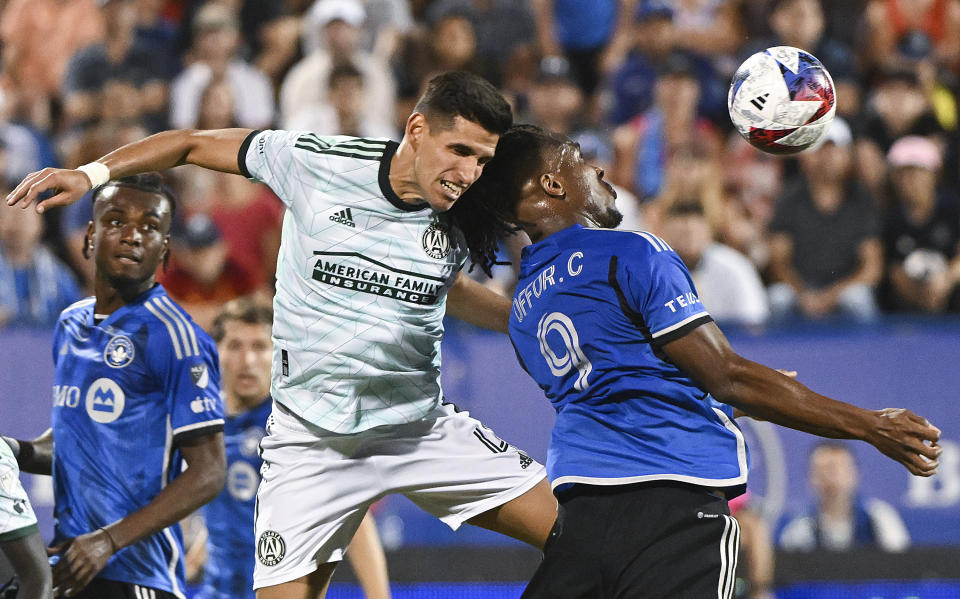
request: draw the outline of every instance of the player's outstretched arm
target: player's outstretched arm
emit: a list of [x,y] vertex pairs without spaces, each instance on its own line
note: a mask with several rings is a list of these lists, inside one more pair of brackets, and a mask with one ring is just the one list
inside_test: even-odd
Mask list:
[[33,474],[52,475],[53,445],[53,434],[52,429],[47,429],[44,433],[31,441],[17,440],[7,437],[3,437],[3,441],[7,442],[16,458],[21,471]]
[[488,289],[479,283],[469,278],[461,271],[457,276],[456,281],[448,293],[446,310],[447,314],[474,325],[496,331],[506,333],[511,309],[511,301],[507,298]]
[[905,409],[866,410],[816,393],[797,381],[774,370],[746,359],[735,353],[718,327],[713,322],[698,327],[683,337],[664,344],[663,349],[671,361],[693,378],[718,400],[738,408],[747,414],[784,426],[824,437],[858,439],[870,443],[887,456],[902,464],[914,475],[931,476],[936,472],[941,449],[937,444],[941,432],[923,418]]
[[52,599],[52,576],[45,549],[45,545],[39,532],[34,532],[24,537],[0,543],[0,547],[12,566],[20,581],[20,596],[28,598],[45,599]]
[[363,590],[366,599],[390,599],[391,595],[390,591],[387,564],[375,521],[368,512],[364,517],[349,546],[347,554],[347,558]]
[[[106,171],[98,167],[92,170],[47,168],[27,175],[23,180],[6,198],[8,206],[19,205],[24,208],[36,202],[41,193],[51,192],[55,195],[37,205],[37,211],[42,212],[50,207],[67,205],[77,201],[96,184],[140,173],[163,170],[185,164],[192,164],[210,169],[229,173],[240,174],[238,156],[241,145],[251,131],[247,129],[222,129],[218,130],[177,130],[161,132],[113,151],[95,162],[106,167]],[[104,176],[104,180],[94,180]]]
[[68,596],[74,595],[84,588],[107,563],[110,557],[123,548],[176,523],[215,497],[223,487],[225,476],[225,455],[223,433],[217,433],[196,438],[179,446],[188,468],[163,489],[152,501],[142,508],[107,526],[69,540],[49,551],[60,554],[60,559],[53,569],[54,588]]

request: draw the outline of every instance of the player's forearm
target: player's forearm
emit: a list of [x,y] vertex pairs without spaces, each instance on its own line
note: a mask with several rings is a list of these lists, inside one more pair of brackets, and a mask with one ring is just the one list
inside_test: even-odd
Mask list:
[[10,447],[18,463],[20,470],[32,474],[51,475],[52,471],[53,451],[53,438],[52,429],[49,429],[33,440],[17,440],[7,437],[3,437]]
[[187,459],[188,468],[163,489],[157,496],[144,507],[105,527],[115,546],[115,550],[119,550],[178,522],[214,498],[222,489],[225,478],[225,462],[222,433],[218,433],[209,440],[210,450],[204,454],[202,459]]
[[460,273],[456,282],[448,294],[446,310],[447,314],[476,326],[505,333],[507,333],[511,304],[509,299],[488,289]]
[[192,164],[218,171],[239,174],[238,161],[238,153],[240,146],[250,131],[245,129],[227,129],[210,131],[192,130],[175,130],[162,132],[114,150],[97,161],[106,165],[110,170],[111,179],[116,179],[136,174],[153,171],[159,171],[185,164]]

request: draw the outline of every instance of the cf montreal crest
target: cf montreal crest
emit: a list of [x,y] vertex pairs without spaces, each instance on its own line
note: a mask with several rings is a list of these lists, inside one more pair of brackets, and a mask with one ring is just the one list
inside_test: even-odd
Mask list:
[[134,358],[135,350],[132,341],[126,336],[120,335],[112,338],[108,343],[104,351],[104,360],[107,365],[113,368],[122,368],[130,364]]
[[434,221],[427,229],[423,235],[422,240],[422,245],[425,252],[431,257],[435,259],[441,259],[446,257],[449,253],[451,248],[450,245],[449,226]]
[[257,545],[257,556],[260,562],[266,566],[274,566],[281,562],[285,554],[285,543],[282,537],[276,531],[266,530],[259,538]]

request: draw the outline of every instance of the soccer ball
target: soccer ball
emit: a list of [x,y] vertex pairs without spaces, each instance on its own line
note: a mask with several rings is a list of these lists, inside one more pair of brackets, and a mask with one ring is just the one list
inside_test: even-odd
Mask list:
[[734,75],[728,94],[728,109],[732,122],[740,134],[754,147],[771,154],[790,154],[802,151],[814,145],[825,135],[836,113],[835,94],[832,78],[823,65],[811,53],[789,46],[777,46],[754,54],[744,61]]

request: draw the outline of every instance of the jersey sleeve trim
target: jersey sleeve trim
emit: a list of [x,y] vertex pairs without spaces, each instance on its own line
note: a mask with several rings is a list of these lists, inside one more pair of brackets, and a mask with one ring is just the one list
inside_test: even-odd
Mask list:
[[216,419],[203,422],[190,424],[173,430],[172,435],[175,443],[179,443],[183,441],[217,433],[224,430],[224,419]]
[[713,321],[713,318],[705,311],[693,315],[675,324],[653,333],[652,334],[653,339],[656,344],[661,345],[684,336],[692,330],[702,325]]
[[622,312],[640,331],[646,340],[651,340],[652,336],[642,314],[636,311],[631,308],[623,291],[617,279],[616,275],[618,267],[618,256],[615,255],[610,258],[608,276],[608,282],[615,292]]
[[253,177],[246,164],[246,156],[250,146],[255,136],[256,136],[262,132],[262,130],[253,130],[243,141],[238,152],[238,169],[243,176],[249,179]]
[[0,533],[0,542],[6,542],[20,539],[31,535],[35,533],[39,534],[39,528],[37,522],[24,527],[2,533]]

